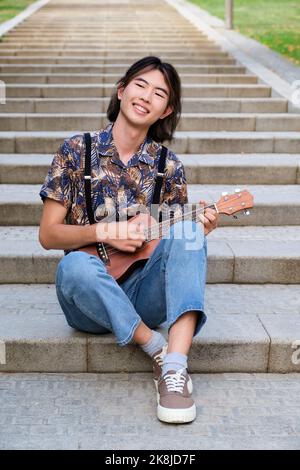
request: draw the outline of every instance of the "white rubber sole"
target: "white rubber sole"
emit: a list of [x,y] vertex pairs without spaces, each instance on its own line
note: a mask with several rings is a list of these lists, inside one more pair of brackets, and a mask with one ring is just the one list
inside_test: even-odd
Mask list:
[[[187,423],[193,421],[196,417],[196,407],[194,403],[192,407],[185,409],[177,409],[165,408],[158,404],[157,409],[157,416],[159,420],[164,422],[171,423]],[[159,395],[158,398],[159,401]]]

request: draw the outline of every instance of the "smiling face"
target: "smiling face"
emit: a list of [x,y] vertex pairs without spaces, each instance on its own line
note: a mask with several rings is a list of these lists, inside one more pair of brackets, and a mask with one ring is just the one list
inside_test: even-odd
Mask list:
[[120,101],[120,111],[124,116],[129,121],[135,126],[140,125],[144,128],[148,128],[158,120],[163,119],[173,112],[172,107],[168,106],[170,91],[168,86],[165,81],[163,74],[156,68],[146,72],[141,71],[136,77],[131,80],[127,86],[118,88],[118,97]]

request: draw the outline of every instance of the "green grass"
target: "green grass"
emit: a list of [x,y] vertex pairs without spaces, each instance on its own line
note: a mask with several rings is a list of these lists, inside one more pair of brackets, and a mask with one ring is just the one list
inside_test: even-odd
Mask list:
[[[300,65],[300,0],[234,0],[234,29],[251,38],[255,39],[291,60],[296,64]],[[192,3],[197,5],[206,10],[213,15],[225,20],[225,0],[188,0]]]
[[37,0],[0,0],[0,24],[11,19],[17,15],[21,12],[31,4],[35,2]]

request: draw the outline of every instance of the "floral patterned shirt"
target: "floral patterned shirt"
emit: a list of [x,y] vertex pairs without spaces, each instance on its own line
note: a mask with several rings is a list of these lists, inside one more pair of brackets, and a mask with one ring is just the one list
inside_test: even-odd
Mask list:
[[[153,196],[159,158],[162,145],[146,136],[138,150],[125,165],[121,160],[114,142],[112,132],[114,123],[110,123],[103,129],[91,133],[92,144],[91,157],[91,177],[92,203],[95,221],[98,222],[105,217],[107,221],[112,216],[115,221],[115,211],[121,217],[133,215],[141,207],[146,207],[149,212]],[[84,187],[85,142],[83,134],[77,134],[65,140],[55,154],[39,194],[43,202],[46,197],[61,202],[68,211],[65,219],[67,224],[83,225],[89,223],[86,207]],[[165,208],[172,209],[175,215],[182,213],[182,206],[188,203],[187,186],[184,168],[182,163],[175,153],[168,149],[165,170],[165,175],[162,186],[159,210],[164,212]]]

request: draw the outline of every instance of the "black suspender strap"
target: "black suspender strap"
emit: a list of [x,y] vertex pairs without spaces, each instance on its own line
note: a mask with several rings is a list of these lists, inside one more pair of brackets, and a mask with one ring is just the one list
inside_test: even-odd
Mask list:
[[[159,205],[160,201],[161,191],[166,163],[166,159],[168,150],[165,146],[162,145],[158,166],[158,169],[155,181],[155,186],[152,200],[152,204],[154,204]],[[158,215],[158,206],[155,206],[151,208],[151,215],[153,215],[160,223],[162,220],[162,215],[161,211]]]
[[[84,183],[87,213],[89,221],[91,225],[95,223],[94,217],[94,213],[92,208],[91,187],[91,137],[90,133],[84,133],[85,145],[86,150],[85,155]],[[104,244],[100,242],[96,244],[97,251],[100,258],[105,264],[109,264],[109,258]]]
[[85,162],[84,181],[85,189],[86,207],[89,221],[90,225],[95,223],[93,209],[92,211],[91,196],[91,137],[90,133],[86,133],[84,134],[85,142],[85,146],[86,150],[85,155]]
[[160,202],[160,197],[161,191],[164,175],[166,158],[168,149],[164,146],[162,146],[162,148],[159,160],[158,166],[158,170],[155,182],[155,186],[153,195],[152,204],[159,204]]

